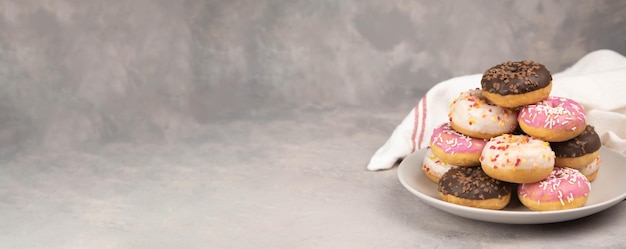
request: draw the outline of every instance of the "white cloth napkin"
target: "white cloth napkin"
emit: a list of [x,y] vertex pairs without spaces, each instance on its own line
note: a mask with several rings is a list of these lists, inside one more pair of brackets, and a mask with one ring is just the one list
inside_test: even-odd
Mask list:
[[[553,73],[553,87],[550,95],[571,98],[584,106],[587,114],[587,123],[594,126],[601,139],[603,145],[626,155],[626,57],[610,50],[599,50],[587,54],[571,67],[560,73]],[[448,120],[449,104],[463,91],[479,87],[482,74],[475,74],[450,79],[442,82],[430,89],[395,129],[387,141],[375,152],[366,168],[370,170],[379,170],[391,168],[400,160],[417,150],[428,147],[433,128]]]

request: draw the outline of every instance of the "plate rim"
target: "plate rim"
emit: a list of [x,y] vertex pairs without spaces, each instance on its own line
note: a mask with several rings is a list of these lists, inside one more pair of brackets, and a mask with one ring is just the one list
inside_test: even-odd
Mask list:
[[[438,198],[433,197],[414,188],[408,183],[403,174],[407,167],[416,166],[405,163],[409,157],[415,157],[426,152],[426,148],[415,151],[408,156],[398,165],[397,174],[400,182],[408,191],[415,195],[423,202],[440,210],[462,217],[472,219],[497,223],[514,224],[539,224],[559,222],[576,219],[591,215],[605,210],[626,199],[626,190],[621,194],[607,200],[587,206],[572,209],[551,211],[511,210],[493,210],[470,207],[446,202]],[[611,153],[626,161],[626,157],[609,148],[602,146],[600,153]],[[515,218],[508,221],[502,219],[508,216],[515,216]],[[532,217],[536,219],[523,219]],[[573,212],[577,214],[572,216]],[[422,160],[418,160],[421,164]],[[422,172],[421,168],[418,172]]]

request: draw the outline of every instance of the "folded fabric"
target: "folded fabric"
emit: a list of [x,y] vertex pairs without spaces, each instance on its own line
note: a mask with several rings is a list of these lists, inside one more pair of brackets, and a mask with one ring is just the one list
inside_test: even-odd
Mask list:
[[[597,50],[586,55],[565,71],[553,74],[553,87],[550,96],[556,96],[570,98],[580,103],[586,110],[587,123],[594,126],[601,139],[603,145],[626,155],[626,57],[610,50]],[[379,170],[391,168],[400,160],[419,149],[426,148],[429,144],[432,131],[436,126],[448,120],[449,105],[461,92],[480,87],[482,74],[475,74],[449,79],[436,85],[428,91],[395,129],[386,142],[375,152],[366,168],[370,170]]]

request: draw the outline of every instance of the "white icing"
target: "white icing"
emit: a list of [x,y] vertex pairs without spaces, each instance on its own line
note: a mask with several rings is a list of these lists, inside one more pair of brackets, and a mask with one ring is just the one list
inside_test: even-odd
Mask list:
[[488,134],[502,134],[511,132],[517,127],[517,117],[518,113],[508,109],[494,105],[488,103],[486,98],[482,94],[481,89],[475,89],[460,93],[462,94],[451,104],[449,116],[454,123],[460,127],[466,130]]
[[548,168],[554,166],[555,159],[555,155],[547,142],[524,135],[512,135],[506,134],[491,139],[485,146],[481,155],[480,161],[483,166],[505,169],[517,168],[518,169],[525,169]]
[[435,156],[430,147],[428,147],[423,162],[423,168],[427,168],[428,169],[428,173],[431,174],[436,177],[439,178],[449,170],[453,168],[459,167],[458,166],[450,164],[447,163],[442,161],[437,157]]
[[598,157],[596,159],[591,162],[591,163],[580,169],[579,170],[583,175],[587,176],[591,175],[597,171],[599,167],[601,159]]

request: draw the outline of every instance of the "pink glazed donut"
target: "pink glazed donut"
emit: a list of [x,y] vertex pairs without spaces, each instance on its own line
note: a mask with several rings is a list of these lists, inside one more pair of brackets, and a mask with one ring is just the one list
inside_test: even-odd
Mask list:
[[585,113],[583,106],[573,100],[566,98],[550,96],[548,98],[535,104],[525,106],[520,112],[518,116],[518,121],[521,129],[527,134],[534,137],[542,139],[549,142],[562,142],[574,138],[583,132],[586,124]]
[[576,169],[568,168],[555,167],[551,174],[543,180],[538,182],[522,184],[518,185],[518,196],[523,205],[534,211],[540,211],[563,210],[581,207],[587,202],[591,188],[591,184],[583,174]]
[[435,128],[431,137],[431,151],[441,160],[449,164],[460,166],[475,166],[480,165],[479,159],[482,151],[487,141],[486,139],[473,138],[462,134],[452,129],[449,123],[444,123]]

